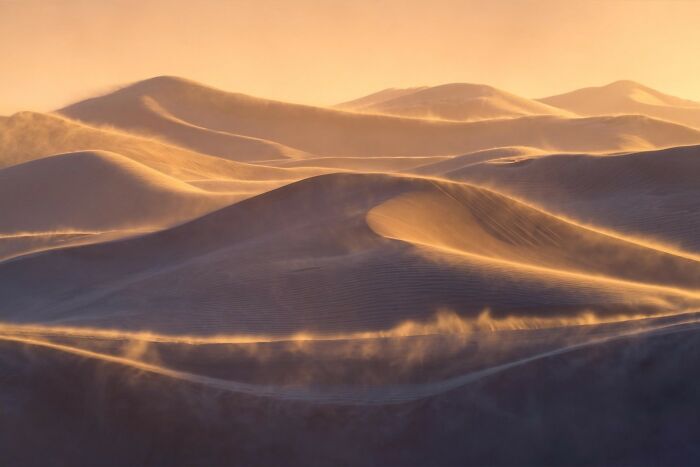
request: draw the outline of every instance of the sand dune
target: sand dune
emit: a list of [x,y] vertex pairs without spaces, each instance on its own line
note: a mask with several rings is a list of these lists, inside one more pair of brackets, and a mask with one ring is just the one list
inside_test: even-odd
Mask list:
[[453,83],[444,85],[400,90],[386,90],[352,101],[338,105],[337,108],[359,112],[422,118],[432,118],[445,120],[466,121],[527,116],[532,115],[553,115],[565,117],[574,117],[574,113],[533,100],[525,98],[485,85],[462,83]]
[[[304,153],[276,143],[256,138],[238,135],[223,131],[202,127],[183,120],[174,115],[159,102],[157,98],[165,102],[179,101],[184,97],[177,92],[188,93],[187,89],[176,88],[172,90],[175,94],[170,94],[167,86],[160,85],[143,91],[140,86],[128,88],[97,100],[89,100],[60,110],[59,113],[95,124],[107,124],[138,133],[154,134],[175,144],[203,153],[240,161],[266,160],[305,157]],[[148,90],[156,94],[152,97],[148,94]]]
[[235,162],[209,156],[167,144],[156,139],[143,137],[106,128],[91,127],[59,116],[29,112],[22,112],[9,117],[0,117],[0,167],[26,162],[37,158],[60,153],[97,149],[118,153],[166,174],[182,180],[211,179],[221,178],[251,180],[295,179],[313,172],[293,171]]
[[[545,356],[551,334],[540,331],[496,333],[489,339],[474,341],[448,359],[435,360],[429,355],[404,374],[393,358],[372,359],[355,352],[341,358],[332,350],[337,343],[316,343],[306,353],[297,346],[275,344],[255,347],[265,358],[245,346],[209,346],[159,347],[153,356],[183,372],[191,364],[219,377],[232,373],[257,382],[263,397],[234,392],[62,350],[9,341],[1,341],[0,374],[7,377],[0,390],[0,399],[12,403],[1,419],[7,434],[0,439],[4,459],[13,464],[44,465],[48,450],[70,464],[142,465],[211,464],[232,460],[244,465],[313,465],[364,464],[368,458],[392,465],[540,464],[566,464],[573,456],[603,465],[611,456],[636,465],[673,458],[680,464],[692,464],[695,457],[693,430],[676,430],[697,423],[692,407],[698,404],[697,392],[687,388],[688,378],[697,378],[699,340],[696,325],[679,325],[665,333],[660,330],[608,339]],[[460,364],[473,368],[458,374],[467,383],[431,398],[394,404],[370,404],[376,394],[397,399],[417,393],[426,377],[438,378],[436,372],[462,369]],[[387,354],[408,353],[447,336],[427,336],[408,339],[400,345],[379,340],[376,345]],[[342,395],[361,403],[320,403],[268,399],[275,390],[279,394]],[[392,392],[364,377],[372,373],[406,379]],[[296,385],[282,382],[290,374],[323,376],[324,385]],[[608,337],[609,330],[596,326],[583,333],[588,336]],[[92,341],[90,348],[104,352],[115,343]],[[649,433],[674,433],[671,442]],[[513,352],[502,349],[519,340]],[[342,374],[344,383],[331,383]],[[500,449],[507,440],[510,449]]]
[[88,240],[115,238],[118,230],[128,234],[133,231],[154,230],[193,218],[233,202],[239,198],[233,194],[216,194],[207,192],[158,172],[123,156],[103,151],[91,151],[57,155],[5,168],[0,170],[0,259],[28,251],[35,251],[44,247],[78,243]]
[[[474,317],[489,307],[496,316],[558,316],[592,310],[602,313],[681,311],[699,303],[700,262],[589,231],[480,188],[425,179],[371,175],[334,174],[308,179],[236,204],[186,224],[165,231],[115,243],[58,250],[0,265],[0,291],[6,298],[0,306],[3,321],[72,323],[83,325],[205,334],[228,332],[276,335],[303,331],[346,332],[386,329],[408,319],[427,320],[441,307]],[[66,293],[77,288],[85,293]]]
[[[266,140],[319,156],[333,157],[456,155],[488,148],[521,145],[561,151],[606,151],[673,146],[700,142],[700,132],[678,125],[643,117],[596,117],[571,119],[554,116],[533,116],[524,118],[474,122],[445,122],[361,114],[274,101],[221,91],[179,78],[160,77],[136,83],[114,93],[73,104],[58,112],[89,123],[107,124],[133,130],[144,121],[144,130],[193,149],[201,149],[170,132],[171,127],[157,127],[148,123],[156,106],[171,117],[197,127],[217,132]],[[143,105],[144,100],[153,103],[148,108]]]
[[700,129],[700,103],[668,95],[632,81],[618,81],[605,86],[585,88],[563,94],[540,99],[542,103],[568,110],[583,115],[639,114],[670,121]]
[[158,77],[46,114],[23,112],[0,119],[0,465],[44,465],[49,457],[67,465],[367,464],[388,465],[504,465],[644,463],[685,465],[698,456],[693,441],[697,393],[687,389],[700,368],[700,131],[690,128],[700,105],[667,96],[628,81],[533,102],[490,87],[460,84],[383,91],[330,108],[291,104],[220,91],[181,78]]
[[0,224],[0,233],[64,230],[95,231],[162,226],[199,215],[232,202],[231,196],[210,194],[117,154],[103,151],[69,153],[45,158],[0,170],[0,210],[3,214]]
[[670,245],[699,252],[700,244],[696,233],[700,227],[700,183],[700,146],[691,146],[664,150],[601,157],[586,155],[555,155],[530,158],[526,156],[494,160],[490,163],[478,164],[450,172],[445,175],[450,178],[470,181],[530,200],[551,210],[582,221],[640,237],[649,237]]

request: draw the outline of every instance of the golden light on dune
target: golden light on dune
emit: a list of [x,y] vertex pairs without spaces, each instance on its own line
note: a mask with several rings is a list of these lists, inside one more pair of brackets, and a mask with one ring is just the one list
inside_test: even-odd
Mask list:
[[0,276],[0,465],[138,466],[143,465],[354,465],[699,465],[700,293],[700,73],[700,1],[432,0],[201,0],[0,0]]
[[623,0],[570,2],[555,0],[520,0],[358,1],[271,0],[253,1],[120,0],[92,2],[81,1],[5,0],[0,1],[0,49],[5,65],[0,76],[0,115],[28,109],[47,111],[120,84],[163,74],[185,76],[215,86],[270,98],[314,104],[332,104],[385,88],[460,82],[485,83],[529,97],[538,97],[629,78],[673,94],[700,100],[696,77],[700,74],[700,30],[697,26],[700,3],[692,1]]

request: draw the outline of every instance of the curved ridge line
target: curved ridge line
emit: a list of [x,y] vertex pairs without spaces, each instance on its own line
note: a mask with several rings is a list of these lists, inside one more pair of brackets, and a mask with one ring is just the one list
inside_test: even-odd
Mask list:
[[[8,335],[0,335],[0,340],[22,343],[56,350],[75,355],[119,364],[140,370],[225,391],[254,396],[321,404],[360,405],[387,405],[414,401],[438,395],[504,371],[536,361],[572,352],[584,348],[637,336],[650,335],[664,335],[695,330],[700,322],[700,318],[685,321],[636,330],[590,340],[561,347],[484,369],[471,372],[438,382],[368,388],[335,387],[328,391],[321,391],[303,387],[283,387],[248,383],[211,377],[164,367],[128,358],[111,355],[38,339],[25,338]],[[681,328],[685,325],[692,325],[688,328]]]

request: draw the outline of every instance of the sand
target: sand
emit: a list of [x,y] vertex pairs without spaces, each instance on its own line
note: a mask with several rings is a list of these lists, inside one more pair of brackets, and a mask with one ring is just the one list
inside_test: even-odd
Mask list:
[[[91,124],[108,125],[131,131],[137,125],[148,133],[182,145],[193,150],[219,156],[223,153],[182,138],[190,131],[181,131],[180,127],[162,126],[149,123],[154,119],[164,119],[163,113],[194,126],[227,135],[260,139],[317,156],[334,157],[400,156],[405,157],[456,155],[495,147],[512,146],[532,146],[557,151],[606,151],[640,149],[700,143],[700,131],[648,117],[633,116],[570,118],[548,115],[530,115],[520,118],[487,120],[475,122],[448,122],[363,114],[275,101],[222,91],[180,78],[158,77],[131,85],[113,93],[74,104],[58,111],[62,115]],[[305,157],[304,155],[281,152],[275,157],[264,150],[259,157],[264,159]],[[252,153],[241,151],[235,158],[242,161],[251,161]],[[144,105],[145,100],[159,105]]]
[[459,121],[467,121],[519,117],[531,115],[552,115],[566,117],[574,117],[575,113],[537,101],[525,98],[485,85],[462,83],[454,83],[434,87],[384,91],[336,106],[337,108],[365,113],[373,113],[409,117]]
[[700,131],[692,116],[700,106],[627,81],[536,101],[483,85],[461,84],[386,90],[329,108],[281,102],[218,90],[183,78],[157,77],[47,113],[23,112],[0,118],[0,464],[45,466],[47,457],[62,465],[382,465],[697,464],[697,392],[691,389],[700,364],[700,242]]

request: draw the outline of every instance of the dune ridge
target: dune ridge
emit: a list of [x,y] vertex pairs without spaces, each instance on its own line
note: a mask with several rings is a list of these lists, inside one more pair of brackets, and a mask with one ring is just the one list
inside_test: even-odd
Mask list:
[[530,201],[547,209],[577,220],[634,236],[644,237],[696,253],[700,250],[696,232],[700,224],[700,194],[697,179],[700,174],[700,146],[690,146],[661,150],[622,154],[600,157],[583,154],[540,155],[535,157],[521,156],[493,160],[445,172],[440,176],[475,183]]
[[[220,91],[191,81],[173,77],[158,77],[133,84],[113,93],[79,102],[58,111],[62,114],[89,123],[107,124],[130,130],[138,122],[147,122],[153,114],[153,105],[147,109],[141,104],[145,99],[155,103],[172,117],[197,127],[230,134],[266,140],[318,156],[332,157],[393,156],[422,156],[453,155],[496,147],[524,145],[562,151],[608,151],[672,146],[700,142],[700,132],[680,125],[638,116],[567,118],[549,115],[473,122],[450,122],[354,113],[338,110],[287,103]],[[149,131],[168,140],[177,140],[170,130],[143,123]],[[183,140],[178,141],[191,149],[197,148]]]
[[638,83],[627,80],[613,82],[604,86],[585,88],[562,94],[539,99],[539,102],[584,115],[641,114],[693,127],[700,128],[700,103],[668,95]]
[[[181,330],[209,334],[214,330],[274,334],[308,330],[367,330],[409,319],[423,319],[435,309],[443,306],[469,316],[490,308],[497,316],[516,314],[547,316],[592,309],[599,313],[654,312],[688,309],[700,299],[700,262],[590,231],[481,188],[426,179],[382,175],[336,174],[309,178],[233,205],[177,227],[120,242],[55,250],[0,265],[0,291],[14,290],[0,310],[3,321],[91,323],[136,329]],[[78,287],[89,292],[63,299],[66,288]],[[34,281],[42,281],[42,291],[28,296],[15,291],[35,289]],[[55,270],[62,270],[61,278],[52,277]]]

